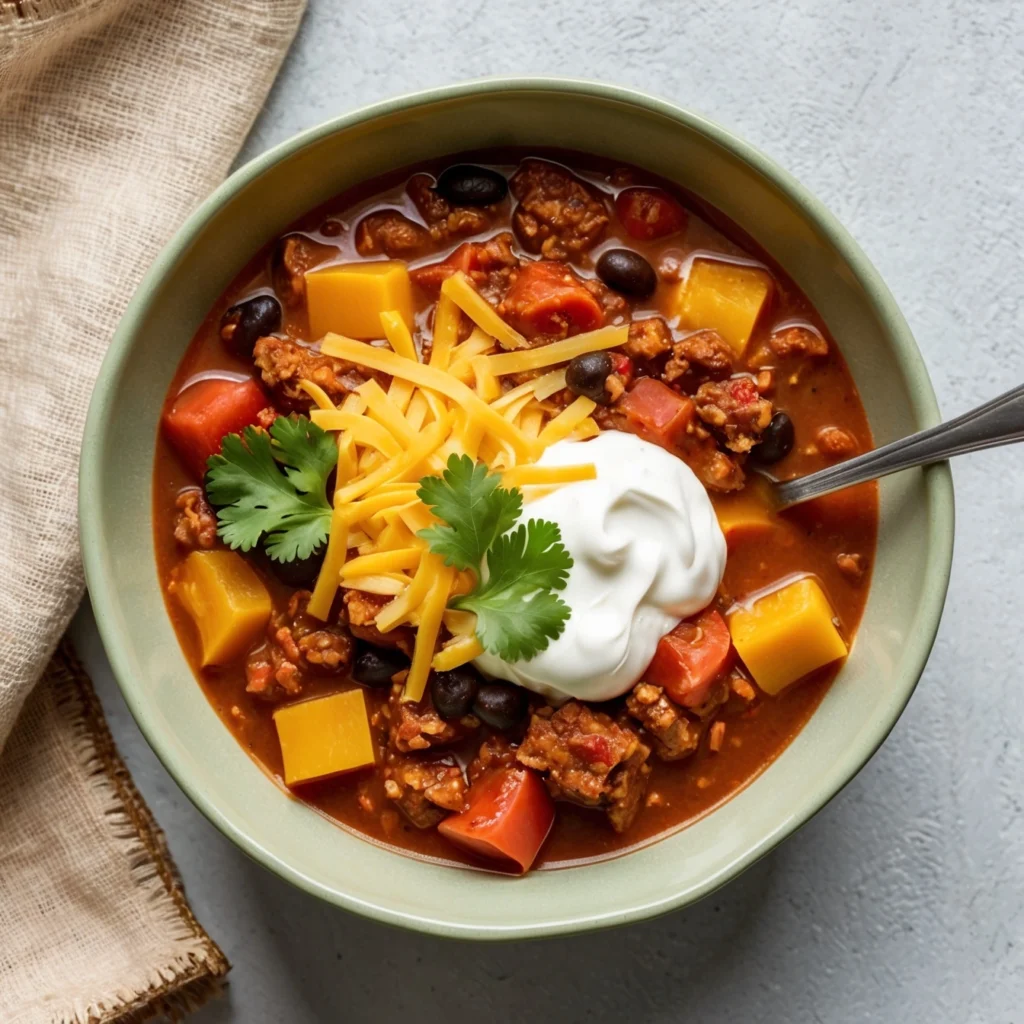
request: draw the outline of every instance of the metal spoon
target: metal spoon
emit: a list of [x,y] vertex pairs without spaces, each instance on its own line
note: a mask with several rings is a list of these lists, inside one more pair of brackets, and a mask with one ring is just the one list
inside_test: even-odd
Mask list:
[[1024,384],[956,418],[901,439],[829,468],[773,486],[773,495],[779,509],[784,508],[866,481],[879,478],[901,470],[941,461],[954,456],[1024,440]]

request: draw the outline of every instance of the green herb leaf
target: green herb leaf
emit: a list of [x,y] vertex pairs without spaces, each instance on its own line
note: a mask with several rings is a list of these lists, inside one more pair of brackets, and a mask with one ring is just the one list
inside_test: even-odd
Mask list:
[[521,524],[512,532],[497,538],[487,554],[487,580],[481,580],[473,591],[454,600],[453,607],[475,612],[477,616],[477,637],[486,649],[507,661],[529,659],[562,634],[571,609],[553,591],[564,589],[573,561],[562,542],[558,525],[548,520],[531,520],[525,525]]
[[507,490],[499,486],[500,478],[489,473],[485,464],[476,464],[468,456],[451,455],[442,478],[431,476],[421,478],[418,496],[448,526],[436,526],[420,531],[419,535],[428,541],[432,552],[444,558],[446,564],[462,570],[469,568],[478,569],[486,552],[498,538],[513,526],[522,512],[522,492],[517,489]]
[[304,416],[277,417],[268,433],[251,426],[245,428],[243,435],[229,434],[222,440],[222,453],[207,460],[206,496],[218,509],[218,535],[232,548],[246,552],[257,546],[264,537],[268,556],[283,563],[308,557],[328,539],[332,509],[326,495],[327,480],[337,461],[337,447],[330,436]]
[[500,478],[466,456],[450,456],[442,478],[432,476],[421,479],[418,495],[446,523],[419,532],[430,543],[430,550],[461,570],[473,568],[479,576],[474,590],[450,602],[452,607],[472,611],[477,614],[477,636],[484,648],[507,661],[530,659],[563,632],[571,609],[553,592],[564,589],[572,560],[562,541],[558,525],[547,520],[533,520],[512,530],[522,513],[523,501],[521,490],[500,488]]

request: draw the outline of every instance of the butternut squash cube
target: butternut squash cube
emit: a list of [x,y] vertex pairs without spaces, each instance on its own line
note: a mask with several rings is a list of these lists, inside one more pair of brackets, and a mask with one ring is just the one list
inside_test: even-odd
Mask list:
[[746,539],[755,538],[766,539],[779,524],[772,510],[767,480],[752,473],[742,491],[714,495],[713,501],[719,525],[729,547]]
[[413,303],[411,283],[406,265],[400,261],[375,262],[329,266],[305,274],[308,317],[312,338],[319,339],[331,332],[359,339],[375,339],[383,336],[380,313],[397,310],[407,328],[413,325]]
[[285,781],[288,786],[336,775],[373,764],[375,759],[364,694],[361,688],[351,690],[282,707],[273,713],[283,757]]
[[670,301],[671,313],[679,317],[681,327],[692,330],[713,329],[731,346],[738,357],[743,355],[759,316],[771,291],[772,281],[768,273],[757,268],[717,260],[695,259],[687,278],[680,283]]
[[728,623],[734,647],[760,688],[772,696],[812,671],[847,655],[847,648],[833,621],[833,611],[820,585],[813,578],[807,577],[789,584],[757,600],[750,609],[739,608],[728,615]]
[[200,636],[202,666],[222,664],[243,653],[264,629],[272,610],[270,595],[258,576],[237,552],[225,550],[194,551],[185,559],[175,584],[174,592],[194,620]]

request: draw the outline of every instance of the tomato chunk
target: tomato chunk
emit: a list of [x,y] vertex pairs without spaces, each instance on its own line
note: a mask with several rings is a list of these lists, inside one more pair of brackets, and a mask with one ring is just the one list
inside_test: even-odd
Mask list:
[[553,824],[555,811],[553,802],[539,776],[526,768],[514,767],[492,771],[475,782],[468,791],[466,809],[443,820],[437,829],[451,842],[473,853],[524,873],[531,867]]
[[692,420],[695,412],[695,406],[690,398],[679,394],[660,381],[650,377],[643,377],[637,381],[633,388],[619,400],[618,407],[640,434],[663,446],[670,446],[679,440]]
[[499,311],[509,322],[526,336],[545,335],[561,336],[596,329],[604,324],[604,312],[599,302],[576,276],[563,263],[552,261],[526,262],[520,269],[503,302]]
[[413,283],[427,291],[438,292],[445,279],[460,271],[468,275],[480,268],[480,246],[474,243],[466,242],[457,247],[445,260],[411,270],[409,276]]
[[731,652],[731,637],[726,623],[717,611],[707,609],[692,619],[684,621],[660,640],[654,657],[644,677],[645,681],[663,687],[668,696],[677,703],[687,707],[697,707],[707,699],[711,686],[726,668]]
[[687,220],[686,211],[674,198],[662,189],[637,187],[624,189],[615,199],[616,212],[627,232],[635,239],[651,240],[679,232],[685,227]]
[[238,433],[246,426],[257,422],[259,413],[268,406],[268,399],[260,386],[253,378],[242,381],[215,379],[202,380],[189,386],[177,396],[163,418],[164,433],[191,472],[201,480],[206,471],[206,462],[209,457],[220,452],[222,438],[229,433]]

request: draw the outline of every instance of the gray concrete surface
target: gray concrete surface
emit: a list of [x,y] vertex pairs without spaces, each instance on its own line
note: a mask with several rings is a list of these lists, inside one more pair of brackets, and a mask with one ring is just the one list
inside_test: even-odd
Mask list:
[[[955,464],[959,522],[954,573],[942,631],[924,680],[889,741],[856,780],[802,832],[732,885],[689,911],[613,933],[533,944],[475,948],[394,932],[322,906],[249,863],[196,812],[157,763],[125,710],[86,610],[76,623],[77,641],[95,677],[120,748],[169,838],[197,914],[234,962],[229,996],[196,1016],[198,1022],[445,1021],[841,1022],[1024,1022],[1024,838],[1021,675],[1024,551],[1019,541],[1024,501],[1024,448],[972,456]],[[764,0],[675,2],[406,0],[364,5],[343,0],[313,0],[294,50],[245,150],[247,157],[334,113],[400,92],[490,73],[558,73],[634,85],[688,105],[736,130],[790,168],[839,215],[879,267],[916,332],[946,414],[954,414],[1023,379],[1021,248],[1024,224],[1024,6],[1014,0]]]

